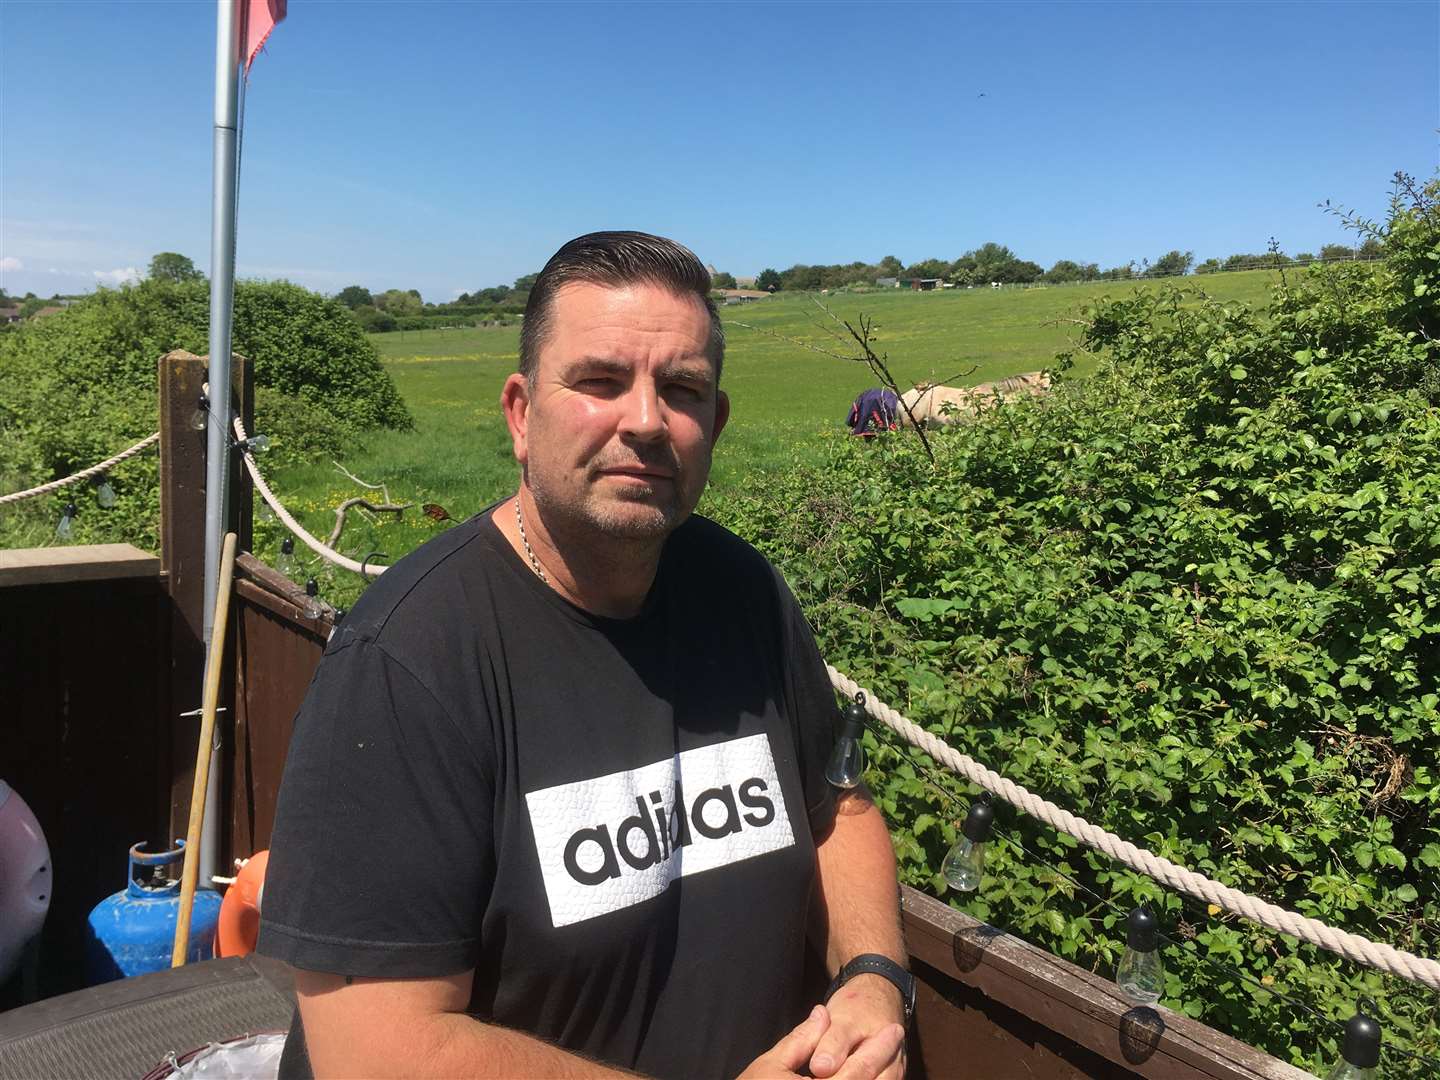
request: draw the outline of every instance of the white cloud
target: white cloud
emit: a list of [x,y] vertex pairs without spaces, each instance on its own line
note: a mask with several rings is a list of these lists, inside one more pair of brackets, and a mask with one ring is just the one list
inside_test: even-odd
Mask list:
[[12,256],[6,256],[0,259],[0,272],[18,271],[23,269],[23,264],[20,259]]
[[127,267],[108,271],[93,271],[94,279],[103,284],[118,285],[128,282],[139,282],[144,275],[135,267]]

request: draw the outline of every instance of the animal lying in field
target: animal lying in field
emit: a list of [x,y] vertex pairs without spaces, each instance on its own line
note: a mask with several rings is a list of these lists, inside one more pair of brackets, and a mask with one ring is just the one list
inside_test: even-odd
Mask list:
[[958,423],[974,415],[980,405],[994,400],[997,395],[1002,399],[1024,394],[1042,394],[1049,388],[1050,380],[1043,372],[1030,372],[970,387],[955,387],[923,382],[901,395],[902,406],[899,412],[900,426],[908,427],[912,413],[915,421],[931,428]]

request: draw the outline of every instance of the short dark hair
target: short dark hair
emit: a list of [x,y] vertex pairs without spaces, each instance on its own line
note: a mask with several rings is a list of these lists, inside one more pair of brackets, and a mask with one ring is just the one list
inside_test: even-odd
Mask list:
[[617,288],[645,282],[670,289],[678,296],[696,295],[704,305],[710,317],[711,331],[706,353],[714,363],[717,383],[723,366],[725,339],[717,307],[710,296],[711,275],[693,252],[673,240],[638,231],[605,231],[586,234],[564,244],[548,261],[529,291],[520,338],[519,372],[532,382],[538,369],[539,352],[549,331],[555,296],[564,285],[581,282]]

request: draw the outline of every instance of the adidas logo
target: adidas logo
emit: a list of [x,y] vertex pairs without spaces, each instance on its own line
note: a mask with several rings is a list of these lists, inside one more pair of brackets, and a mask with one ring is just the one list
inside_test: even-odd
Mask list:
[[659,895],[680,877],[709,871],[793,845],[794,837],[766,735],[759,734],[685,752],[638,768],[527,793],[526,801],[554,926],[559,927],[603,915]]
[[[740,832],[745,824],[761,829],[775,820],[775,809],[766,779],[751,776],[738,786],[738,797],[734,785],[707,789],[696,798],[687,813],[683,787],[677,779],[669,804],[659,790],[649,792],[648,799],[638,796],[634,799],[636,813],[620,822],[613,833],[607,824],[580,829],[573,833],[565,846],[564,865],[571,877],[582,884],[593,886],[621,876],[620,858],[633,870],[645,870],[670,857],[672,852],[692,843],[692,830],[702,838],[716,840]],[[598,850],[601,860],[599,867],[589,871],[580,864],[582,851],[588,843]]]

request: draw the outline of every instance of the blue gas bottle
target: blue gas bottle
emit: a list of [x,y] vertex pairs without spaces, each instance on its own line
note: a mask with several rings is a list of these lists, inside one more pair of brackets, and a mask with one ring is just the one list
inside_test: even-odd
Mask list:
[[[170,968],[175,930],[180,903],[180,883],[155,870],[183,860],[185,840],[177,840],[175,849],[147,854],[143,841],[129,848],[128,887],[100,901],[88,916],[87,953],[86,959],[88,982],[94,984]],[[214,890],[196,888],[191,918],[186,963],[212,958],[222,898]],[[146,871],[137,877],[137,867]]]

